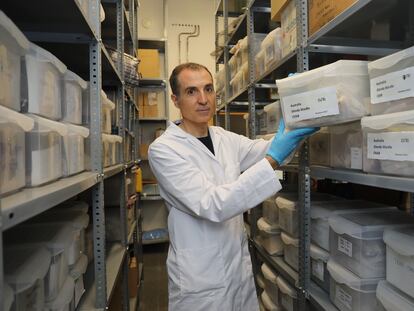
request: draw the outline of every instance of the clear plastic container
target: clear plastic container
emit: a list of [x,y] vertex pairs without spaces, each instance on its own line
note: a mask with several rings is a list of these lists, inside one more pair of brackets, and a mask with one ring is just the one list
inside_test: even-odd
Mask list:
[[24,35],[12,21],[0,10],[0,105],[4,106],[17,111],[20,111],[21,70],[21,57],[28,53],[29,46],[29,42]]
[[260,218],[257,223],[259,234],[257,238],[259,242],[268,253],[272,256],[283,255],[283,244],[280,237],[281,231],[278,226],[272,226],[267,223],[263,218]]
[[14,296],[12,288],[7,284],[5,283],[3,283],[3,300],[2,304],[3,308],[2,310],[6,311],[10,311],[11,309],[11,307],[14,301]]
[[112,131],[111,116],[112,111],[115,109],[115,105],[111,100],[107,98],[106,93],[105,95],[102,99],[102,122],[103,126],[102,131],[107,134],[111,134]]
[[283,309],[278,305],[274,304],[270,297],[269,296],[266,292],[267,291],[263,291],[260,298],[266,311],[282,311]]
[[330,277],[329,272],[327,269],[327,263],[329,259],[330,254],[326,251],[319,247],[313,244],[310,245],[311,269],[311,279],[324,290],[329,293],[330,289]]
[[290,285],[283,278],[279,276],[277,279],[277,284],[279,288],[280,301],[280,305],[287,311],[297,311],[298,309],[298,299],[296,289]]
[[85,148],[85,140],[89,135],[89,129],[87,128],[70,124],[67,124],[68,134],[63,137],[63,148],[62,152],[63,158],[63,167],[62,172],[64,177],[76,174],[85,170]]
[[363,143],[363,136],[360,121],[329,127],[330,134],[330,163],[332,167],[337,168],[353,169],[362,170],[362,161],[363,155],[362,151]]
[[[229,59],[228,65],[229,65],[230,76],[230,80],[234,78],[235,77],[237,73],[239,68],[238,69],[237,57],[238,56],[234,55]],[[225,73],[222,74],[225,76]],[[223,86],[224,88],[224,85]]]
[[331,230],[330,235],[330,248],[331,258],[360,277],[363,278],[370,278],[385,277],[385,245],[383,241],[383,233],[385,229],[389,229],[405,227],[414,225],[414,220],[408,217],[406,213],[391,210],[393,211],[353,213],[332,216],[328,219]]
[[413,228],[409,228],[389,230],[385,230],[383,238],[386,245],[386,280],[405,293],[414,298],[414,226]]
[[281,111],[280,104],[279,100],[275,102],[265,106],[264,110],[266,114],[267,122],[267,133],[276,133],[278,130],[280,119],[282,116]]
[[0,106],[0,171],[2,172],[0,175],[0,196],[17,190],[25,186],[25,132],[29,131],[33,128],[34,124],[33,120],[17,112],[2,106]]
[[83,110],[82,106],[83,102],[82,97],[83,92],[87,89],[87,83],[81,78],[72,71],[67,70],[64,76],[63,91],[62,113],[62,117],[63,121],[64,121],[79,125],[82,124],[82,112]]
[[381,280],[378,284],[376,291],[376,296],[378,300],[382,306],[386,311],[414,311],[414,298],[404,294],[385,280]]
[[62,137],[65,137],[68,133],[67,126],[58,122],[39,117],[35,115],[27,115],[34,120],[34,127],[30,132],[26,133],[26,186],[37,186],[56,180],[62,176]]
[[121,154],[123,151],[123,146],[122,141],[123,143],[123,139],[122,137],[117,135],[112,135],[116,137],[113,137],[114,141],[111,145],[112,158],[113,160],[112,165],[118,164],[121,163]]
[[265,289],[265,283],[263,275],[259,272],[255,277],[256,277],[256,283],[259,288],[263,290]]
[[50,253],[51,259],[45,279],[45,299],[47,302],[56,298],[68,274],[69,270],[68,265],[77,262],[68,256],[72,252],[71,248],[75,247],[76,233],[71,227],[72,226],[59,223],[38,223],[18,226],[9,233],[11,234],[4,239],[7,244],[17,244],[23,247],[38,246],[45,246]]
[[88,259],[88,263],[92,262],[94,258],[94,245],[93,240],[94,242],[93,235],[93,226],[88,226],[88,227],[85,231],[85,241],[84,246],[85,244],[85,249],[84,253],[87,257]]
[[361,124],[363,132],[363,171],[371,173],[395,175],[414,177],[414,111],[406,111],[389,114],[370,117],[366,117],[361,120]]
[[49,52],[31,42],[29,52],[25,57],[27,80],[27,86],[24,82],[21,89],[23,89],[22,96],[26,93],[28,98],[22,98],[22,110],[28,112],[43,116],[50,119],[57,120],[61,119],[62,115],[62,84],[63,74],[67,71],[66,67],[62,62]]
[[[279,209],[279,224],[282,230],[286,232],[294,238],[298,238],[299,235],[298,230],[298,221],[299,223],[298,214],[298,209],[299,201],[297,193],[288,193],[284,194],[280,194],[276,199],[276,203]],[[328,194],[320,193],[311,193],[311,202],[324,201],[330,201],[337,200],[338,198]]]
[[366,279],[360,278],[331,259],[328,261],[327,268],[331,276],[330,285],[330,299],[340,311],[377,311],[381,310],[377,300],[376,299],[376,288],[381,278],[370,278]]
[[44,293],[44,280],[50,266],[51,260],[50,254],[45,248],[37,246],[27,246],[22,247],[20,246],[5,247],[4,252],[4,280],[13,289],[13,302],[10,309],[12,311],[24,311],[28,310],[39,311],[43,311],[45,298]]
[[311,213],[311,238],[312,242],[328,251],[330,250],[329,243],[329,224],[328,220],[330,216],[349,213],[385,211],[388,210],[395,210],[397,209],[383,204],[371,202],[363,200],[340,200],[342,201],[326,202],[316,202],[312,204]]
[[223,67],[222,69],[215,73],[215,87],[216,93],[221,93],[223,90],[225,86],[225,70]]
[[288,128],[296,128],[314,126],[326,126],[358,120],[362,117],[369,114],[369,83],[367,65],[367,61],[359,61],[339,60],[337,62],[324,66],[280,80],[276,80],[280,97],[283,116]]
[[295,270],[299,272],[299,239],[294,238],[290,236],[284,232],[281,233],[281,238],[284,245],[284,261]]
[[279,289],[277,285],[277,275],[270,268],[270,267],[265,264],[262,264],[261,269],[262,272],[264,277],[264,282],[265,288],[264,286],[265,291],[271,300],[273,304],[278,305],[279,303]]
[[88,259],[86,255],[82,254],[76,263],[71,269],[69,273],[73,280],[75,285],[74,286],[74,291],[73,300],[71,304],[76,308],[77,307],[82,296],[85,292],[85,289],[83,277],[87,269],[88,263]]
[[260,48],[262,42],[265,38],[267,36],[266,34],[258,33],[252,33],[251,37],[252,43],[252,44],[249,48],[248,40],[247,36],[240,40],[239,45],[238,57],[240,58],[239,62],[239,67],[243,66],[243,64],[247,64],[248,60],[248,51],[250,48],[250,52],[253,56],[254,57],[258,52]]
[[265,61],[265,52],[264,50],[260,50],[255,57],[255,72],[256,78],[260,77],[264,74],[266,66]]
[[414,46],[371,62],[368,64],[368,68],[370,80],[371,100],[371,114],[376,115],[410,110],[414,110],[414,89],[413,85],[414,73]]
[[275,201],[275,196],[272,196],[264,201],[262,204],[262,211],[263,217],[266,222],[272,226],[278,226],[279,222],[278,212],[278,208]]
[[270,32],[261,43],[261,47],[264,51],[264,58],[265,70],[270,68],[279,61],[282,57],[282,31],[280,27],[278,27]]
[[121,144],[122,142],[122,137],[117,135],[102,134],[103,152],[103,163],[104,167],[107,167],[113,165],[117,163],[117,155],[116,157],[117,144]]
[[74,310],[73,306],[71,304],[73,301],[73,297],[74,293],[75,285],[74,281],[72,277],[68,276],[65,281],[58,295],[54,300],[47,302],[46,302],[44,311],[69,311]]
[[236,74],[232,80],[231,79],[230,83],[232,94],[232,96],[234,96],[240,92],[242,92],[241,91],[246,83],[245,84],[244,78],[243,71],[240,69]]
[[309,139],[310,159],[310,164],[314,165],[331,166],[330,160],[331,158],[330,153],[331,149],[330,144],[330,133],[328,128],[325,127],[320,129],[317,133],[313,134]]

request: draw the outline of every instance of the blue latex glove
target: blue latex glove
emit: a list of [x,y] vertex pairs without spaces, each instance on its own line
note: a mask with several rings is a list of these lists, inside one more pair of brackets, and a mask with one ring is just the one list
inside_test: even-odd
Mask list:
[[294,129],[288,132],[285,132],[285,126],[284,121],[285,120],[281,119],[279,125],[278,131],[272,142],[267,154],[269,156],[273,158],[281,166],[285,160],[296,148],[300,142],[308,136],[314,133],[320,129],[318,128],[306,128]]

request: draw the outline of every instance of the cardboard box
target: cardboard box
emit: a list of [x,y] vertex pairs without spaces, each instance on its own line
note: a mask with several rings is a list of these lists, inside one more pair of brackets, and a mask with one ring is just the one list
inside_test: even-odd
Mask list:
[[139,275],[138,269],[138,265],[135,257],[132,257],[130,260],[129,266],[128,281],[129,287],[128,285],[129,291],[129,297],[132,298],[137,296],[138,289],[137,287],[138,273]]
[[157,49],[138,49],[138,58],[140,62],[138,66],[138,71],[142,76],[142,78],[160,78],[160,58],[159,53]]
[[281,20],[281,13],[285,8],[288,4],[290,0],[271,0],[271,19],[274,21],[276,21],[280,22]]
[[143,143],[139,145],[139,149],[141,158],[143,160],[147,160],[148,158],[148,154],[149,144],[145,144]]
[[139,118],[157,118],[159,117],[158,104],[158,94],[154,92],[149,92],[151,93],[139,93],[137,98],[138,102],[139,114]]
[[292,51],[297,47],[297,38],[296,15],[296,8],[295,1],[291,0],[281,13],[281,19],[282,41],[282,57],[284,57]]
[[356,2],[356,0],[309,0],[309,36],[313,34],[318,30]]

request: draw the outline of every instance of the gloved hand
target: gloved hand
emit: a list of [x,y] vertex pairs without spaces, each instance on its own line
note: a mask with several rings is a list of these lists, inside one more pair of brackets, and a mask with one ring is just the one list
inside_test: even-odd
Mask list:
[[274,159],[281,166],[285,160],[296,148],[300,142],[308,136],[314,133],[320,129],[318,128],[306,128],[294,129],[288,132],[285,132],[285,126],[284,121],[285,120],[281,119],[279,125],[278,131],[272,142],[268,151],[267,155]]

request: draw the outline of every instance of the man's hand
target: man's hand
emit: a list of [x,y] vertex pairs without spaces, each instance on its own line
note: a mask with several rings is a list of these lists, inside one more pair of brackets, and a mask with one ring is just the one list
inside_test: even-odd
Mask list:
[[278,131],[272,142],[267,154],[271,158],[278,163],[275,165],[282,165],[285,160],[296,148],[301,141],[310,135],[314,133],[320,129],[318,128],[305,128],[295,129],[285,133],[285,127],[284,120],[281,118]]

